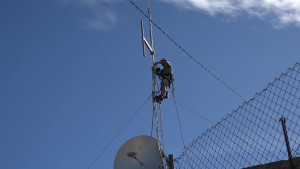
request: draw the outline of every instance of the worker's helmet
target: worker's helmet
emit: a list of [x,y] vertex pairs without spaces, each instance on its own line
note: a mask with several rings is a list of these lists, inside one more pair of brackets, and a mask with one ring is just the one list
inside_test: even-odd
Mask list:
[[163,58],[159,61],[164,62],[168,62],[168,60],[164,58]]

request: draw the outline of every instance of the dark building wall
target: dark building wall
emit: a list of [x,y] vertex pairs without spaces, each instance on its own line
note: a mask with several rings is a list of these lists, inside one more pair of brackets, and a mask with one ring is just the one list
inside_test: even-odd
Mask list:
[[[271,162],[273,163],[264,164],[256,166],[248,167],[243,169],[291,169],[290,165],[289,160],[281,160],[283,161]],[[294,158],[294,162],[296,169],[300,169],[300,157],[296,157],[298,158]]]

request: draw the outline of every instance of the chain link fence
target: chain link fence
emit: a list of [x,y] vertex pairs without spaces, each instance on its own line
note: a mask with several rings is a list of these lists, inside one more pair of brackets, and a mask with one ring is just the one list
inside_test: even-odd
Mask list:
[[287,72],[282,74],[271,83],[269,83],[265,89],[258,93],[251,99],[243,104],[235,110],[190,143],[184,150],[181,156],[175,160],[175,169],[181,169],[240,169],[262,164],[288,159],[288,155],[281,122],[278,120],[282,117],[286,118],[286,127],[293,157],[300,156],[300,111],[299,107],[300,99],[300,63],[296,63],[293,67],[288,69]]

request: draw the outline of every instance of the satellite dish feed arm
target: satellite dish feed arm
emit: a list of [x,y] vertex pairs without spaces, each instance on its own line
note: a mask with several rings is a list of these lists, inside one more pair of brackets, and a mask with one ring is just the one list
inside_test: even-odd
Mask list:
[[129,152],[128,151],[127,156],[134,159],[141,165],[143,165],[143,163],[138,159],[137,159],[136,155],[138,154],[135,152]]
[[150,45],[147,41],[145,37],[144,36],[144,31],[143,22],[141,19],[141,29],[142,35],[141,39],[142,37],[142,42],[143,54],[144,58],[146,56],[145,47],[145,43],[147,47],[151,54],[152,55],[154,55],[154,51]]

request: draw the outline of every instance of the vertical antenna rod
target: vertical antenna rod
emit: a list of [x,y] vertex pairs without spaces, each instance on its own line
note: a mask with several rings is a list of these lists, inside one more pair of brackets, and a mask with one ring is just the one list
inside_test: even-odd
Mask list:
[[[149,20],[150,34],[150,41],[152,50],[154,51],[153,45],[153,41],[152,28],[151,13],[150,0],[148,0],[148,10]],[[150,55],[152,55],[152,65],[154,61],[154,53]]]

